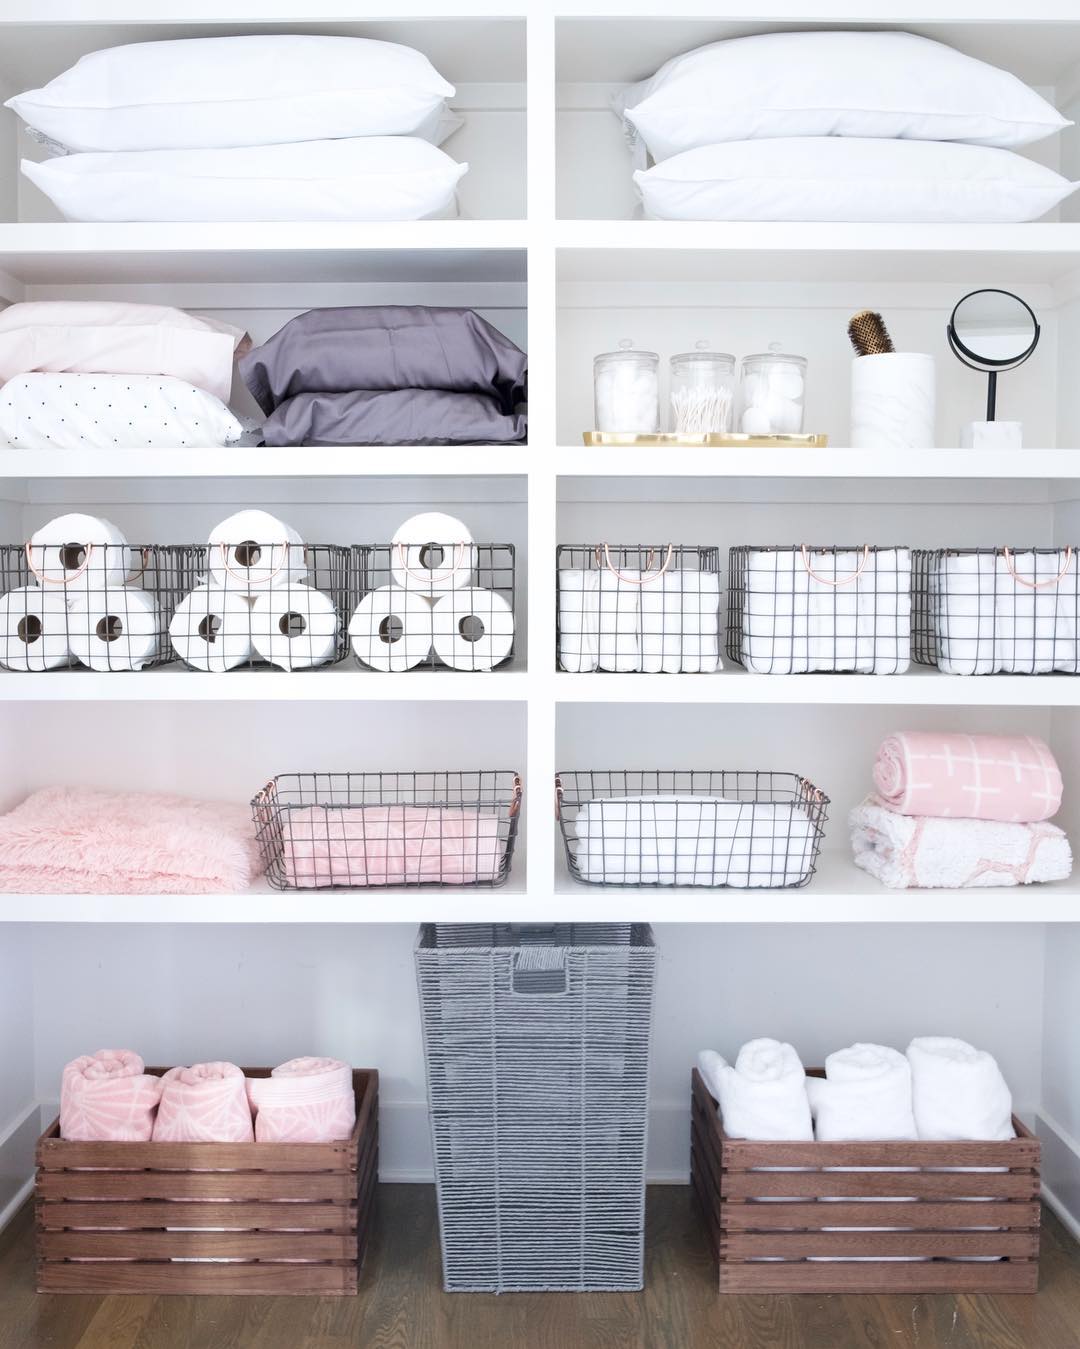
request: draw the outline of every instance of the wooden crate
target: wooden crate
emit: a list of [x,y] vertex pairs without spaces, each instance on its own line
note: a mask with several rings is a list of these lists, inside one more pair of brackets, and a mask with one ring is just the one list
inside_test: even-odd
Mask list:
[[[354,1294],[372,1217],[378,1158],[378,1073],[359,1069],[353,1075],[357,1106],[356,1124],[350,1139],[325,1144],[259,1143],[74,1142],[60,1139],[57,1119],[38,1141],[35,1197],[37,1282],[39,1292],[189,1294]],[[246,1076],[266,1077],[270,1070],[244,1068]]]
[[[691,1178],[718,1265],[721,1293],[900,1293],[961,1292],[1034,1293],[1038,1286],[1040,1163],[1040,1142],[1014,1117],[1017,1138],[1003,1142],[757,1142],[731,1139],[724,1133],[715,1102],[696,1069],[692,1076],[692,1131]],[[997,1172],[958,1174],[940,1168],[1003,1167]],[[881,1167],[916,1167],[918,1171],[890,1174]],[[835,1230],[904,1227],[907,1231]],[[916,1262],[888,1261],[897,1256],[920,1257]],[[848,1257],[842,1264],[812,1258]],[[1001,1257],[975,1262],[962,1257]],[[986,1202],[966,1202],[967,1196],[978,1196]],[[764,1168],[801,1168],[772,1173]],[[912,1196],[917,1202],[894,1202]]]

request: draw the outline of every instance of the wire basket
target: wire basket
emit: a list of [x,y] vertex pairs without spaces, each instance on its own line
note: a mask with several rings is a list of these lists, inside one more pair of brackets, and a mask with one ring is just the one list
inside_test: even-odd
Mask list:
[[719,668],[719,548],[677,545],[597,545],[559,545],[556,556],[557,596],[556,617],[558,668],[567,672],[710,673]]
[[384,672],[402,672],[420,667],[485,672],[513,659],[515,638],[515,548],[512,544],[410,544],[400,543],[359,545],[354,549],[358,582],[357,604],[348,626],[356,662],[363,668]]
[[722,771],[643,771],[565,772],[556,775],[556,807],[571,877],[585,885],[734,888],[795,888],[807,885],[813,875],[824,834],[829,798],[806,779],[793,773],[746,770]]
[[509,876],[518,826],[522,789],[521,777],[513,771],[468,771],[460,772],[291,773],[276,777],[251,801],[256,831],[270,884],[279,889],[367,888],[441,886],[492,888],[504,884]]
[[1005,548],[916,550],[913,556],[913,648],[915,661],[952,674],[1040,673],[1080,673],[1080,571],[1074,546],[1059,548]]
[[903,673],[910,665],[911,553],[906,547],[857,546],[738,546],[729,551],[727,652],[733,661],[758,674],[788,674],[814,672]]
[[180,598],[194,586],[206,550],[187,546],[71,543],[0,545],[0,667],[9,671],[45,671],[81,666],[102,672],[142,670],[170,662],[173,658],[168,628]]
[[636,1290],[642,1288],[649,1051],[656,957],[651,929],[645,925],[427,925],[422,926],[415,949],[446,1291]]
[[354,553],[347,547],[323,544],[261,543],[250,539],[235,543],[214,543],[203,549],[207,561],[197,582],[177,607],[169,630],[174,655],[192,670],[219,672],[237,669],[273,668],[295,670],[336,664],[348,654],[347,627],[357,593]]

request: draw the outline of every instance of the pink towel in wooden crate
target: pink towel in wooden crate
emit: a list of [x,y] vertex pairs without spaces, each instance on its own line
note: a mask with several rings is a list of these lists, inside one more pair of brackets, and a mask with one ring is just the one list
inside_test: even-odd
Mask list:
[[211,1062],[170,1069],[162,1078],[161,1098],[153,1133],[154,1141],[173,1142],[250,1142],[254,1137],[252,1114],[247,1095],[245,1076],[240,1068],[228,1062]]
[[289,885],[302,888],[432,883],[463,884],[497,880],[505,846],[499,836],[499,817],[493,813],[482,813],[473,808],[406,806],[397,805],[290,809],[285,811],[282,826],[285,876]]
[[1051,818],[1061,806],[1062,777],[1050,748],[1038,737],[925,732],[902,732],[888,737],[879,748],[873,771],[874,784],[886,807],[902,815],[925,817],[962,818],[1033,824]]
[[248,1098],[255,1113],[255,1139],[261,1142],[328,1142],[349,1138],[355,1123],[355,1099],[351,1067],[333,1058],[301,1057],[289,1061],[273,1069],[269,1078],[247,1079]]
[[263,870],[248,810],[245,806],[162,795],[58,787],[37,791],[0,819],[0,893],[44,893],[193,894],[244,891]]
[[148,1141],[152,1138],[155,1112],[161,1093],[161,1078],[145,1074],[143,1061],[135,1052],[124,1050],[102,1050],[76,1059],[65,1065],[61,1079],[60,1132],[63,1139],[77,1141]]

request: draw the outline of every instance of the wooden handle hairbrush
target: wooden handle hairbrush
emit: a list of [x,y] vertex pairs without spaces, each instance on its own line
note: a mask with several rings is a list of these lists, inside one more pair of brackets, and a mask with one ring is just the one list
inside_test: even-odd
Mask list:
[[875,311],[864,310],[853,316],[848,325],[848,335],[857,356],[877,355],[892,353],[895,349],[881,315]]

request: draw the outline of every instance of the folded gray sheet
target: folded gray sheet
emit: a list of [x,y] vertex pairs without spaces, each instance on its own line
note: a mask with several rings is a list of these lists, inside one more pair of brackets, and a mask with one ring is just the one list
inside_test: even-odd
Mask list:
[[520,442],[525,439],[527,418],[523,414],[503,413],[494,398],[480,394],[420,389],[297,394],[279,405],[270,415],[263,429],[264,443],[271,446],[323,445],[435,445]]

